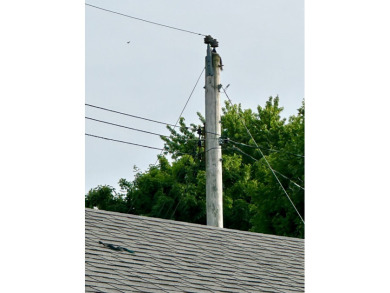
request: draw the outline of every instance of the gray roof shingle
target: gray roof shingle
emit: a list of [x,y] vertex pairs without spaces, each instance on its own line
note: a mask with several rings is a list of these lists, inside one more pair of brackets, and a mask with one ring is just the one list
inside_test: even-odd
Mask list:
[[[85,209],[85,280],[86,292],[304,292],[304,240],[300,239],[233,230],[168,220],[89,209]],[[135,252],[117,251],[103,246],[99,241],[128,249]]]

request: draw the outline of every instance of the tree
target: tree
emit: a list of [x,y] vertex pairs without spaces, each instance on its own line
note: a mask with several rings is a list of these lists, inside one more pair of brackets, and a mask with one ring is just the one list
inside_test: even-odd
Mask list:
[[114,188],[110,186],[106,185],[102,186],[99,186],[91,190],[86,194],[85,199],[85,206],[89,208],[97,208],[103,210],[122,212],[122,213],[127,212],[124,196],[116,193]]
[[[252,231],[257,231],[265,233],[304,238],[304,227],[302,221],[287,196],[283,190],[284,189],[302,217],[304,217],[304,114],[304,104],[298,111],[298,116],[290,117],[289,122],[284,128],[281,136],[283,139],[279,141],[279,152],[273,152],[257,161],[254,165],[254,177],[259,179],[259,186],[253,196],[253,201],[255,209],[255,214],[252,220]],[[267,160],[273,170],[271,170],[265,160]],[[280,185],[276,177],[277,176],[283,188]]]
[[126,190],[127,194],[126,198],[128,210],[133,214],[163,218],[189,222],[200,223],[204,223],[206,214],[205,193],[205,172],[199,169],[199,167],[192,156],[188,155],[184,155],[170,165],[165,156],[159,156],[159,164],[156,166],[152,166],[145,172],[138,172],[133,182],[129,182],[124,179],[120,179],[121,188]]
[[[303,218],[304,216],[304,102],[297,115],[289,118],[288,122],[280,116],[283,108],[279,106],[279,97],[270,97],[264,107],[258,106],[256,112],[241,109],[241,105],[231,105],[226,102],[221,116],[223,145],[223,201],[224,227],[228,228],[304,238],[304,227],[302,221],[284,192],[283,187]],[[123,204],[127,213],[206,224],[206,210],[204,146],[204,137],[200,135],[204,118],[198,113],[201,125],[192,124],[187,128],[184,118],[180,119],[178,131],[168,126],[171,133],[170,137],[161,137],[165,143],[163,156],[159,156],[158,164],[143,172],[138,171],[133,182],[120,179],[120,186],[127,193],[123,199],[108,196],[108,190],[96,190],[90,196],[90,202],[100,194],[102,200],[101,207],[122,209]],[[173,158],[171,163],[167,160],[168,154]]]

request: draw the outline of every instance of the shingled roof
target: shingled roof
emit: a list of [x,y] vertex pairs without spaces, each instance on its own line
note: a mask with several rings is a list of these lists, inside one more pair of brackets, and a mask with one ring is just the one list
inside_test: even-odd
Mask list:
[[304,292],[304,240],[300,239],[233,230],[188,223],[98,210],[85,209],[85,284],[86,292],[215,292]]

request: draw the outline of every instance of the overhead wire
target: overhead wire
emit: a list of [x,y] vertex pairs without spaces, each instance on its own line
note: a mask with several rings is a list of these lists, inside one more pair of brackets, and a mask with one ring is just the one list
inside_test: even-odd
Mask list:
[[[269,149],[264,147],[260,147],[264,150],[266,150],[274,152],[284,153],[292,155],[297,157],[301,157],[304,158],[304,156],[302,155],[292,153],[280,150],[273,149]],[[227,139],[223,139],[224,141],[229,142],[240,145],[245,146],[256,149],[258,147],[250,145],[234,141],[229,138],[225,138]]]
[[[282,189],[292,205],[303,223],[304,225],[305,223],[302,217],[289,196],[287,192],[281,183],[279,179],[275,173],[273,169],[266,158],[261,150],[257,144],[257,143],[247,127],[244,120],[240,114],[238,110],[237,109],[237,114],[240,116],[241,120],[242,123],[247,132],[255,144],[262,157],[263,157],[266,163],[278,182]],[[234,106],[230,98],[227,94],[225,89],[222,87],[224,93],[228,99],[233,108],[233,106]]]
[[[272,168],[273,171],[277,173],[281,176],[287,179],[295,185],[303,190],[305,188],[295,182],[291,179],[284,175],[278,171]],[[248,154],[239,148],[233,145],[232,148],[235,149],[244,155],[252,159],[256,162],[259,161],[259,160]]]
[[[86,119],[97,122],[110,125],[127,129],[144,133],[158,136],[168,138],[169,136],[157,133],[144,130],[137,128],[130,127],[123,125],[118,124],[93,118],[89,117],[86,116],[85,119]],[[201,140],[204,141],[204,139],[186,139],[186,141],[197,141]]]
[[[205,69],[205,67],[204,66],[193,88],[183,108],[174,126],[175,127],[177,127],[177,123],[178,124],[183,113],[188,103],[191,98],[196,87],[201,77],[202,76]],[[158,161],[158,158],[155,163],[156,165]],[[160,156],[162,153],[161,151]]]
[[[135,118],[146,120],[152,122],[170,126],[174,127],[178,127],[177,124],[188,103],[197,84],[204,71],[204,67],[200,76],[197,81],[195,86],[192,91],[180,115],[178,120],[175,125],[155,120],[134,115],[113,110],[85,103],[86,107],[87,106],[103,110],[112,112],[123,115],[129,116]],[[117,124],[93,118],[89,117],[84,117],[87,119],[98,122],[103,123],[110,125],[124,128],[149,134],[156,135],[162,137],[169,137],[169,136],[156,133],[135,128]],[[164,151],[165,149],[158,148],[141,145],[134,143],[121,141],[109,138],[102,137],[94,135],[87,134],[85,135],[92,136],[98,138],[134,145]],[[228,138],[222,140],[236,144],[258,149],[262,149],[258,145],[254,146],[234,141]],[[304,188],[295,182],[271,167],[271,169],[283,177],[290,180],[294,184],[304,190]],[[304,156],[287,152],[282,151],[273,149],[268,149],[263,147],[263,149],[284,153],[287,153],[296,156],[305,158]],[[254,160],[258,161],[257,160],[237,147],[235,149]],[[193,140],[194,141],[199,141],[199,139],[188,139],[187,141]],[[231,104],[233,103],[228,96],[227,96]],[[177,153],[180,154],[188,154],[186,153]],[[208,133],[213,133],[211,132],[205,132]],[[218,137],[214,139],[219,139]]]
[[[161,124],[165,124],[167,126],[178,127],[177,124],[180,120],[180,118],[184,111],[197,85],[205,69],[203,66],[201,73],[184,106],[175,125],[142,117],[121,112],[112,110],[105,108],[92,105],[88,104],[84,104],[87,106],[93,107],[104,110],[124,115],[157,123]],[[207,36],[207,35],[171,26],[143,19],[129,15],[114,11],[86,3],[85,5],[111,13],[112,13],[137,20],[164,27],[181,31],[189,33],[203,36]],[[135,130],[136,129],[117,125],[116,126],[122,127]],[[102,122],[109,124],[114,125],[113,123]],[[154,133],[143,131],[141,131],[152,134]],[[166,135],[162,137],[167,137]]]
[[183,108],[175,124],[175,128],[176,126],[180,120],[181,117],[188,103],[191,98],[196,87],[199,81],[202,76],[205,69],[205,68],[204,66],[193,88]]
[[[189,101],[194,90],[193,88],[190,96],[187,101],[180,115],[178,120],[175,125],[155,120],[134,115],[113,110],[93,105],[89,104],[84,104],[87,106],[96,108],[124,115],[157,123],[174,127],[178,127],[177,124]],[[170,137],[165,135],[135,128],[113,123],[93,118],[89,117],[85,117],[86,119],[114,126],[136,131],[149,134],[156,135],[162,137]],[[254,148],[260,148],[258,145],[256,146],[246,144],[234,141],[229,138],[222,138],[223,141],[229,142],[238,145]],[[294,155],[295,156],[304,158],[304,156],[283,151],[261,147],[261,149]],[[272,169],[277,173],[283,177],[290,180],[294,184],[304,190],[303,187],[287,177],[276,170]],[[241,148],[236,147],[235,149],[254,160],[257,160],[240,149]],[[199,139],[187,139],[187,141],[199,141]],[[117,141],[117,140],[107,138],[103,138],[108,140]],[[203,68],[200,76],[197,81],[198,82],[204,70]],[[156,149],[164,151],[164,149],[154,148]],[[206,133],[212,133],[211,131]],[[218,137],[214,139],[219,139]],[[117,142],[122,142],[121,140]],[[132,142],[128,144],[133,144]]]
[[234,145],[233,144],[232,148],[238,150],[239,152],[252,159],[255,161],[259,161],[250,155],[246,153],[239,148]]
[[126,126],[109,122],[92,118],[90,117],[85,117],[86,119],[102,123],[106,124],[123,128],[136,131],[145,133],[155,135],[164,137],[168,137],[168,136],[152,132],[139,129]]
[[[165,150],[160,148],[149,146],[144,145],[131,142],[124,141],[110,138],[99,136],[87,133],[84,134],[87,136],[88,136],[105,140],[122,143],[137,146],[152,149],[161,150]],[[182,152],[175,152],[175,154],[186,155],[194,155],[194,154]]]
[[156,25],[184,32],[197,35],[203,36],[207,36],[207,35],[191,31],[163,24],[147,20],[129,15],[118,12],[100,7],[85,3],[85,5],[97,9],[111,13],[119,15],[133,19]]
[[281,173],[274,169],[272,170],[277,173],[281,176],[293,183],[295,185],[303,190],[304,190],[306,189],[295,182],[291,179]]
[[86,133],[84,134],[87,136],[93,137],[97,138],[111,141],[118,142],[122,143],[127,144],[138,146],[146,148],[159,150],[163,150],[164,149],[148,146],[139,144],[130,142],[123,141],[110,138],[104,137],[99,136]]
[[168,126],[176,127],[175,125],[164,122],[159,121],[151,119],[138,116],[122,112],[106,108],[93,105],[85,103],[86,106],[96,108],[102,110],[111,112],[127,116],[132,117],[138,119],[146,120],[147,121],[156,123]]
[[[191,31],[171,26],[166,25],[159,23],[150,21],[132,16],[114,11],[100,7],[85,3],[85,5],[108,12],[112,13],[137,20],[160,26],[189,33],[203,36],[207,36],[204,34],[198,33]],[[266,159],[263,153],[257,144],[252,135],[246,126],[242,118],[242,122],[248,133],[256,145],[257,149],[265,160],[272,172],[282,188],[296,211],[304,224],[304,221],[290,198],[267,160]],[[163,151],[164,149],[155,148],[155,147],[146,146],[129,142],[126,142],[97,136],[89,134],[86,135],[103,139],[134,145],[140,146],[153,149],[161,150]],[[153,122],[172,126],[172,125],[154,120],[141,117],[133,115],[126,114],[121,112],[105,109],[103,110],[114,112],[120,114],[130,116],[136,118],[147,120]],[[182,111],[176,123],[173,127],[177,127],[177,124],[184,110],[187,105],[198,82],[204,70],[203,67],[201,74],[196,83]],[[222,88],[225,94],[232,106],[234,105],[231,100],[227,94],[224,88]],[[95,106],[89,104],[84,105],[102,109],[104,108]],[[150,132],[142,131],[147,133],[154,134]],[[113,123],[107,123],[113,125]],[[218,136],[219,134],[214,133]],[[129,128],[128,126],[124,128]]]
[[[137,20],[164,27],[181,31],[202,36],[206,36],[206,35],[174,27],[162,24],[135,17],[117,12],[106,9],[99,7],[86,3],[85,5],[108,12],[112,13],[131,18]],[[123,113],[87,104],[84,105],[88,106],[98,108],[109,111],[124,115],[130,116],[136,118],[142,119],[153,122],[167,125],[175,127],[180,119],[180,118],[186,107],[196,86],[196,84],[182,111],[180,115],[178,120],[175,125],[141,117],[133,115]],[[158,134],[133,128],[120,125],[112,123],[99,120],[93,118],[85,117],[87,119],[93,120],[99,122],[108,124],[133,130],[160,136],[165,137],[169,137],[167,136]],[[112,141],[117,142],[129,144],[137,146],[143,147],[160,150],[165,150],[153,147],[127,142],[89,134],[86,133],[85,135],[93,137]],[[221,135],[219,134],[206,131],[204,132],[213,134],[217,135]],[[280,173],[273,169],[269,166],[272,170],[280,174]],[[259,147],[257,147],[262,155],[262,153]],[[272,151],[278,151],[276,150],[269,150]],[[255,159],[249,155],[248,156]],[[302,221],[304,222],[301,216]],[[203,70],[201,74],[202,76]],[[197,82],[198,84],[199,78]],[[275,288],[275,290],[279,290]],[[210,150],[210,149],[205,152]]]
[[[123,115],[152,122],[162,124],[168,126],[170,126],[174,128],[179,126],[159,121],[151,119],[130,114],[110,109],[90,104],[85,103],[86,106]],[[122,125],[101,120],[89,117],[84,117],[89,120],[110,125],[127,129],[136,131],[168,138],[170,136],[148,131]],[[94,136],[100,138],[124,143],[133,144],[133,143],[118,141],[113,139]],[[193,93],[194,89],[193,89],[181,113],[183,113],[187,104]],[[197,139],[186,139],[186,141],[204,141],[204,139],[195,138]],[[150,147],[161,151],[160,156],[166,149],[161,148]],[[176,152],[175,154],[185,154],[192,155],[192,154],[180,152]],[[195,88],[199,80],[203,73],[204,67],[201,74],[196,83]],[[156,165],[159,159],[157,159],[154,165]],[[218,137],[213,139],[219,139]],[[180,114],[179,120],[181,116]],[[178,121],[175,123],[178,123],[179,119]],[[190,127],[186,127],[187,129]]]
[[[168,138],[169,136],[164,135],[152,132],[139,129],[122,125],[109,122],[92,118],[88,117],[84,117],[87,119],[98,122],[110,125],[127,129],[137,131],[144,133],[155,135],[162,137]],[[91,136],[98,138],[119,142],[135,145],[142,146],[134,143],[126,142],[121,141],[109,138],[100,137],[95,135],[86,134],[86,135]],[[191,141],[204,141],[204,139],[200,139],[199,138],[195,139],[186,139],[183,143],[187,143]],[[172,154],[181,155],[196,155],[196,152],[193,154],[181,152],[176,152]],[[148,147],[163,151],[161,153],[166,149],[160,149],[152,147]],[[143,147],[147,147],[149,146],[145,146]]]
[[[152,119],[139,116],[118,111],[90,104],[86,103],[85,102],[85,106],[86,106],[102,110],[107,111],[118,114],[123,115],[134,118],[139,119],[140,119],[151,122],[161,124],[166,126],[170,126],[175,128],[181,126],[179,126],[165,122],[154,120]],[[205,133],[216,134],[214,135],[219,135],[219,134],[207,131],[205,131]],[[189,129],[191,127],[186,127],[186,129]]]

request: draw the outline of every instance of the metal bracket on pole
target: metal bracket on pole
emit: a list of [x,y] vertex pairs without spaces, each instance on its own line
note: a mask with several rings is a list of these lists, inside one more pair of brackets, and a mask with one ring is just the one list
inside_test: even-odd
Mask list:
[[210,44],[211,46],[211,47],[215,48],[219,46],[219,44],[217,40],[213,38],[209,35],[204,38],[204,43],[206,44]]
[[207,44],[207,48],[206,65],[206,76],[213,76],[214,74],[214,72],[212,62],[212,58],[210,46],[211,45]]
[[206,76],[213,76],[214,74],[214,72],[212,60],[212,53],[210,47],[211,46],[215,51],[215,48],[219,46],[219,44],[217,40],[216,40],[209,35],[204,38],[204,43],[207,44],[207,48],[206,65]]

